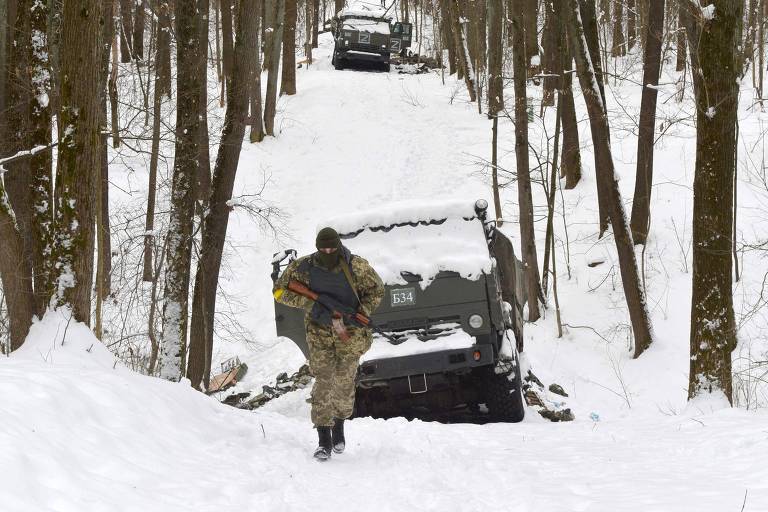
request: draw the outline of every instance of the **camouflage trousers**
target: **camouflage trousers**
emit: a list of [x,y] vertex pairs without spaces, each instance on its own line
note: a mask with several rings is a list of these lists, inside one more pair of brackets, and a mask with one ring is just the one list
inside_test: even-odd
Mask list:
[[339,339],[330,327],[321,326],[313,323],[307,323],[307,339],[310,355],[310,368],[316,379],[312,390],[311,417],[314,426],[332,426],[335,418],[348,418],[353,412],[355,393],[355,378],[359,363],[359,359],[371,346],[372,336],[368,330],[348,327],[351,338],[345,342]]

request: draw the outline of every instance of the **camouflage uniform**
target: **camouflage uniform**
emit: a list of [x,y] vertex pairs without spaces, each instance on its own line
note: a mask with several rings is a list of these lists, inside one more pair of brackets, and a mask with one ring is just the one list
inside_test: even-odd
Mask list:
[[[372,335],[368,329],[346,325],[351,338],[345,342],[339,339],[331,326],[319,324],[312,319],[311,311],[315,305],[313,301],[287,289],[288,283],[295,280],[311,288],[310,276],[306,269],[310,265],[318,265],[317,253],[294,260],[277,280],[274,289],[275,299],[288,306],[304,309],[307,313],[305,317],[305,326],[310,354],[310,366],[315,378],[312,394],[312,422],[316,427],[333,425],[335,418],[344,419],[352,415],[355,395],[355,379],[360,357],[371,347]],[[350,254],[343,248],[349,259],[348,263],[354,288],[360,300],[359,311],[368,316],[377,308],[384,295],[384,286],[379,276],[366,260],[358,256]],[[342,265],[338,264],[330,271],[343,277]]]

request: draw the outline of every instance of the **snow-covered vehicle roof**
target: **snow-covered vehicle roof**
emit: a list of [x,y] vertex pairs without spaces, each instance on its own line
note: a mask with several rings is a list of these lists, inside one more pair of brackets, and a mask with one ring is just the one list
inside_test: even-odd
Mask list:
[[329,225],[338,231],[345,245],[354,253],[368,260],[386,284],[406,284],[403,272],[421,276],[421,287],[426,288],[441,271],[452,271],[467,279],[477,279],[481,274],[491,272],[491,261],[482,223],[477,218],[472,201],[428,202],[419,201],[391,204],[383,208],[330,219],[317,230]]
[[347,17],[372,18],[377,18],[388,22],[392,19],[392,15],[388,14],[384,9],[371,9],[356,7],[346,8],[338,12],[338,16],[341,18]]
[[342,28],[346,30],[351,30],[361,32],[375,33],[377,34],[390,35],[390,26],[388,21],[376,20],[365,18],[350,17],[342,19]]

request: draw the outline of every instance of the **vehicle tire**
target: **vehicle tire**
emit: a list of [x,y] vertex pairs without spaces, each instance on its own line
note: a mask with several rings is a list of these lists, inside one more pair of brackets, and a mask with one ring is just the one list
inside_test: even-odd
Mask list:
[[337,56],[335,52],[334,53],[334,57],[332,62],[336,70],[343,70],[344,66],[342,60]]
[[391,70],[391,64],[388,62],[384,64],[383,65],[382,67],[385,72],[390,72]]
[[486,403],[491,419],[498,422],[509,422],[516,423],[522,421],[525,415],[525,404],[522,392],[522,381],[518,365],[509,373],[496,374],[492,369],[487,373],[484,380],[484,392]]

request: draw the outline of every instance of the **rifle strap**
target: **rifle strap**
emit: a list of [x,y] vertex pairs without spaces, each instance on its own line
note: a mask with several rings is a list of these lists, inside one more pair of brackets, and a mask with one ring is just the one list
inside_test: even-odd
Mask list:
[[352,289],[354,294],[357,299],[360,306],[362,306],[362,304],[353,281],[350,270],[346,261],[343,256],[340,260],[341,267],[344,274],[349,284]]

